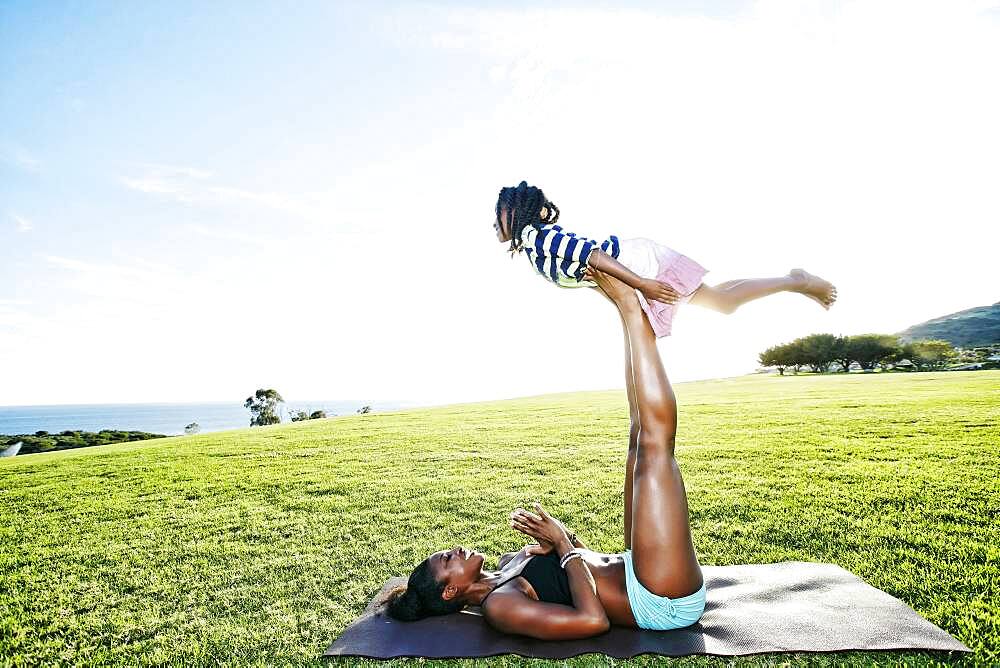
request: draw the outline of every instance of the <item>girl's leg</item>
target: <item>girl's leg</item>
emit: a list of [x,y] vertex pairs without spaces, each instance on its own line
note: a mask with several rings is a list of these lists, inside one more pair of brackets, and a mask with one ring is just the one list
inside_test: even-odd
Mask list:
[[799,269],[793,269],[787,276],[773,278],[749,279],[730,281],[714,286],[703,284],[692,294],[689,303],[694,304],[724,313],[732,313],[742,304],[773,294],[786,291],[800,293],[812,299],[825,308],[829,308],[836,299],[836,287],[824,280]]

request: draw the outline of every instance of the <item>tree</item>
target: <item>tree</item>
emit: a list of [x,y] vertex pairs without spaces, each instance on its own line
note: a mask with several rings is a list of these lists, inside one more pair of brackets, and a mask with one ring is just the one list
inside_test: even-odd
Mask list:
[[913,342],[907,347],[912,354],[911,360],[920,370],[940,368],[953,360],[958,355],[949,341],[939,340],[922,340]]
[[799,349],[795,346],[794,342],[770,347],[759,355],[759,362],[764,366],[773,366],[778,369],[779,375],[783,375],[786,368],[793,367],[797,369],[797,364],[802,364],[799,360]]
[[365,405],[358,409],[357,412],[359,414],[367,414],[371,412],[371,406],[369,405]]
[[251,414],[250,426],[261,426],[280,423],[281,419],[277,413],[278,405],[285,402],[277,391],[273,389],[257,389],[254,395],[247,398],[244,405],[250,410]]
[[780,346],[771,346],[758,355],[758,359],[760,364],[765,367],[776,367],[778,371],[779,375],[783,375],[785,367],[787,366],[778,351],[779,351]]
[[309,415],[309,419],[320,419],[328,417],[324,410],[316,410]]
[[828,371],[830,364],[835,361],[837,348],[837,337],[831,334],[812,334],[801,339],[802,359],[814,372],[820,373]]
[[793,341],[783,346],[783,353],[792,368],[795,375],[800,371],[802,367],[808,365],[808,357],[801,338]]
[[185,434],[196,434],[200,432],[200,426],[197,422],[193,422],[184,427]]
[[882,370],[885,371],[899,362],[905,359],[904,350],[898,337],[894,335],[882,335],[883,344],[891,350],[884,357],[880,359],[878,363]]
[[872,370],[881,361],[891,356],[897,349],[896,345],[888,341],[886,336],[875,334],[866,334],[847,337],[850,356],[855,361],[865,370]]
[[842,336],[836,338],[833,353],[834,354],[833,361],[841,365],[844,372],[848,372],[851,363],[855,361],[850,344],[849,337]]

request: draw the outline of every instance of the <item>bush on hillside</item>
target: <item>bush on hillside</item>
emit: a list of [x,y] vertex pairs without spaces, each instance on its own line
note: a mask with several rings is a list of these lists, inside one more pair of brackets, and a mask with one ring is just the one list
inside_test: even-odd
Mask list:
[[317,410],[310,413],[304,410],[292,411],[291,418],[292,422],[326,418],[328,414],[323,410]]
[[53,436],[44,430],[34,434],[6,435],[0,435],[0,450],[19,441],[23,442],[19,455],[95,446],[113,443],[145,440],[165,437],[165,435],[138,431],[104,430],[93,432],[66,430]]

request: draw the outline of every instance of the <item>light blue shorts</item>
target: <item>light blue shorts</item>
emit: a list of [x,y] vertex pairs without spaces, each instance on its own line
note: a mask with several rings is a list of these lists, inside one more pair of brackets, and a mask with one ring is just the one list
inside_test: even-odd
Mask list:
[[639,582],[634,571],[631,550],[626,550],[623,555],[626,571],[626,588],[632,612],[638,626],[643,629],[666,630],[681,628],[692,625],[700,619],[705,607],[706,591],[704,583],[699,590],[687,596],[674,599],[652,593]]

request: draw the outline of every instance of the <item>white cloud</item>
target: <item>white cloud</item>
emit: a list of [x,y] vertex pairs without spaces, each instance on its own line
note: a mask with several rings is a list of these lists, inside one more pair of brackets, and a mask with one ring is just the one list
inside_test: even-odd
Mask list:
[[139,163],[141,174],[133,176],[119,176],[119,183],[132,190],[152,195],[165,196],[182,203],[189,204],[201,200],[204,186],[201,182],[212,176],[209,171],[192,167],[167,165],[154,163]]
[[194,200],[191,196],[186,194],[186,189],[181,185],[161,177],[149,176],[136,178],[124,177],[120,177],[120,182],[128,188],[146,193],[173,195],[180,201],[189,202]]
[[182,166],[151,162],[140,162],[138,163],[131,163],[147,172],[145,173],[166,177],[185,177],[195,179],[207,179],[214,175],[210,170],[188,166]]
[[254,205],[261,205],[278,210],[296,214],[305,217],[315,216],[317,212],[316,208],[310,205],[304,198],[271,192],[256,192],[228,186],[214,186],[207,189],[208,193],[222,202],[236,202]]
[[118,182],[131,190],[162,197],[184,204],[194,204],[210,206],[227,206],[240,205],[261,206],[295,215],[304,219],[317,219],[324,208],[310,196],[251,190],[217,183],[212,180],[213,173],[207,170],[191,167],[182,167],[150,163],[141,163],[143,169],[140,175],[118,177]]
[[0,160],[27,172],[36,173],[41,171],[42,162],[25,149],[19,147],[7,145],[0,148]]
[[18,231],[23,232],[31,231],[34,227],[33,223],[23,216],[13,213],[9,214],[17,227]]
[[238,230],[229,229],[193,224],[185,224],[184,228],[198,235],[208,238],[226,241],[233,241],[263,247],[280,241],[278,239],[261,235],[254,235]]
[[[49,254],[41,254],[42,259],[58,270],[72,272],[72,276],[64,284],[65,289],[84,298],[82,303],[92,306],[96,300],[107,304],[109,309],[131,309],[138,307],[172,308],[200,294],[199,286],[190,274],[166,265],[132,260],[130,264],[116,264],[84,260]],[[92,320],[97,317],[92,315],[83,319]]]

